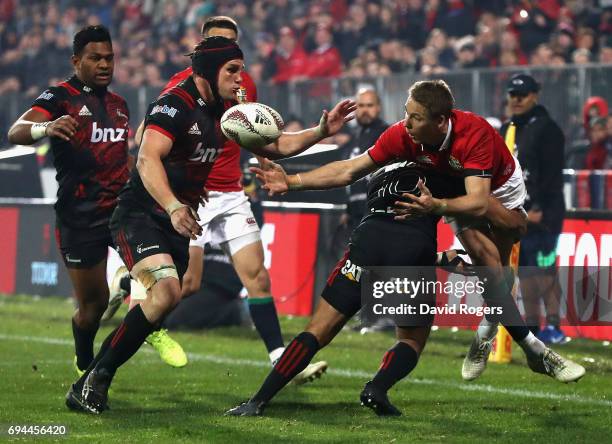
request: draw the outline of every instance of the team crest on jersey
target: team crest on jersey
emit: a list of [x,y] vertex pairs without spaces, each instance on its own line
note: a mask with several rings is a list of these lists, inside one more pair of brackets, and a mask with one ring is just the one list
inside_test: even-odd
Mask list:
[[423,155],[419,156],[418,156],[416,160],[420,163],[433,165],[434,163],[432,159],[429,156]]
[[458,159],[454,158],[453,156],[449,156],[449,164],[452,169],[460,171],[463,170],[463,166],[461,164]]
[[245,87],[244,86],[240,86],[236,94],[237,99],[238,103],[245,103],[248,101],[247,98],[247,92]]
[[344,265],[341,270],[341,273],[348,279],[355,282],[360,282],[361,275],[363,271],[361,267],[353,263],[348,259],[347,259]]

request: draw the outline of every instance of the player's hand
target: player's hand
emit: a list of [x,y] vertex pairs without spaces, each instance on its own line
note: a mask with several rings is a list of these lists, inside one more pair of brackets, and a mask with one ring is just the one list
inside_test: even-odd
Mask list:
[[202,232],[202,227],[197,222],[200,220],[198,214],[189,206],[185,205],[173,211],[170,216],[172,225],[178,233],[185,237],[195,240]]
[[336,134],[343,126],[347,122],[354,118],[354,112],[357,108],[355,100],[345,99],[337,104],[330,112],[324,110],[321,118],[319,127],[322,134],[325,137]]
[[403,193],[402,198],[406,200],[396,201],[394,206],[395,220],[406,220],[413,216],[415,216],[432,213],[438,208],[438,200],[433,197],[429,189],[424,185],[426,184],[420,178],[417,184],[420,192],[420,196],[410,193]]
[[260,162],[260,167],[250,167],[249,170],[255,174],[262,184],[262,188],[268,191],[268,195],[272,196],[276,194],[285,194],[289,189],[289,179],[284,169],[279,165],[267,159],[263,158]]
[[63,115],[49,124],[46,129],[46,135],[50,137],[57,137],[63,140],[68,141],[76,134],[78,128],[78,124],[76,120],[72,117],[68,115]]
[[539,224],[541,223],[543,218],[543,214],[542,210],[536,210],[532,209],[527,212],[527,220],[531,223],[535,224]]
[[200,196],[200,204],[203,206],[205,206],[206,202],[207,204],[209,200],[209,191],[204,187],[201,195]]

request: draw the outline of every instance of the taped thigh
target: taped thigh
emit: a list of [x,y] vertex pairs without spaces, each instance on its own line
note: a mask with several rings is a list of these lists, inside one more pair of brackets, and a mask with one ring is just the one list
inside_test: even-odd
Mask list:
[[166,278],[172,278],[179,279],[176,267],[174,264],[166,264],[158,266],[145,268],[136,275],[138,280],[148,292],[159,280]]

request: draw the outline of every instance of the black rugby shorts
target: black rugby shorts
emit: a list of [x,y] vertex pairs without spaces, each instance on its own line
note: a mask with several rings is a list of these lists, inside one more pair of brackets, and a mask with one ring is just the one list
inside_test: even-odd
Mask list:
[[111,218],[110,227],[114,244],[117,250],[128,269],[131,270],[135,264],[147,257],[158,254],[167,254],[171,256],[181,279],[187,269],[189,258],[189,239],[180,235],[174,228],[169,219],[154,216],[139,208],[135,208],[126,203],[119,202]]
[[88,269],[93,267],[108,257],[108,246],[113,247],[111,235],[108,225],[102,225],[95,227],[85,229],[81,228],[74,228],[67,225],[58,218],[56,218],[56,227],[55,229],[56,241],[66,267],[72,269]]
[[437,244],[435,236],[435,230],[427,232],[395,221],[388,217],[371,217],[364,220],[352,233],[348,247],[343,257],[337,264],[329,276],[325,287],[322,293],[322,298],[341,313],[349,318],[353,316],[362,306],[361,293],[361,283],[364,268],[376,266],[431,266],[435,265]]

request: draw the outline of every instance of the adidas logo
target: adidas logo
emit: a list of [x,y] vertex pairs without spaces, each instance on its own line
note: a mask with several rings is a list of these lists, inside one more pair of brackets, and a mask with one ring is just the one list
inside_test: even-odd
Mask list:
[[197,123],[193,123],[195,124],[189,129],[188,134],[199,135],[201,135],[202,134],[198,127]]
[[86,105],[83,105],[83,106],[79,112],[78,115],[81,116],[92,116],[92,114],[89,109],[88,109]]
[[255,121],[256,124],[269,125],[271,125],[271,121],[262,113],[258,110],[256,110],[256,114]]

